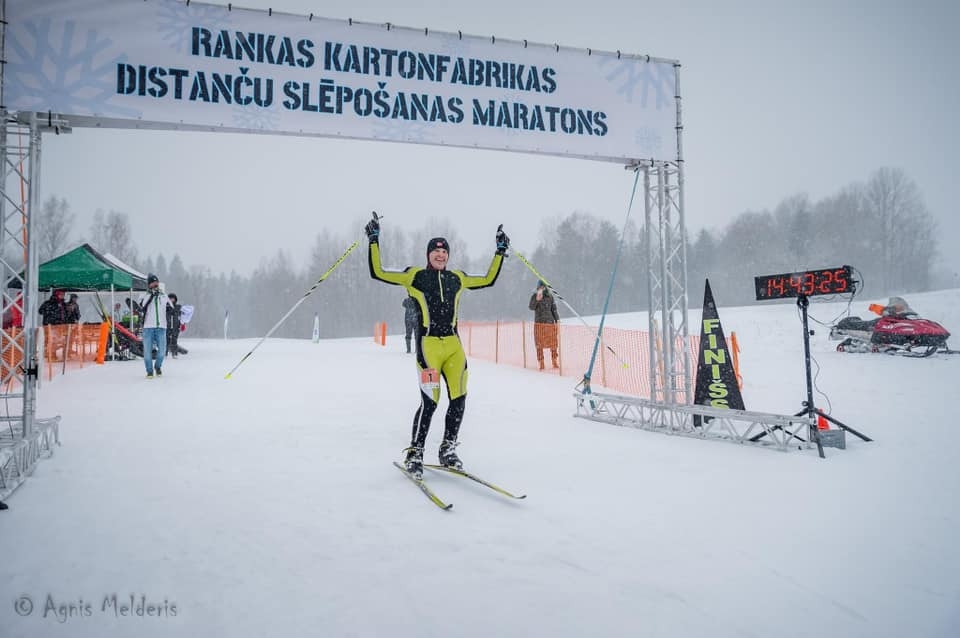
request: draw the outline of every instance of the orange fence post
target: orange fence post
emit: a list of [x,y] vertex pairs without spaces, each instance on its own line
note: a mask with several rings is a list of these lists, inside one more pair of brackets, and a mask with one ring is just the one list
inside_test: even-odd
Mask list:
[[733,364],[735,374],[739,388],[742,389],[743,385],[743,378],[740,373],[739,364],[739,357],[740,349],[735,332],[731,332],[731,345]]
[[522,358],[522,364],[525,369],[526,367],[527,360],[526,347],[526,322],[522,320],[521,325],[521,336]]
[[100,324],[99,337],[97,347],[96,363],[101,365],[104,364],[107,346],[110,330],[110,325],[109,321],[105,321]]

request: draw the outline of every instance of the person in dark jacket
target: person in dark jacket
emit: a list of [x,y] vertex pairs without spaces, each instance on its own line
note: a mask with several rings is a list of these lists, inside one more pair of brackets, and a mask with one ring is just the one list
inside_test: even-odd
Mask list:
[[65,304],[66,318],[66,323],[78,323],[82,317],[79,309],[78,296],[76,293],[70,294],[69,301]]
[[559,317],[555,300],[544,281],[539,281],[537,289],[531,297],[528,308],[534,312],[534,340],[539,369],[544,371],[544,349],[549,349],[551,353],[552,367],[559,368],[558,351],[558,327]]
[[419,321],[419,312],[416,300],[409,296],[403,300],[402,305],[405,310],[404,322],[405,324],[405,332],[406,352],[411,354],[411,341]]
[[410,447],[405,449],[404,468],[413,479],[422,479],[424,448],[432,417],[440,398],[442,377],[446,384],[449,403],[446,415],[444,436],[439,451],[439,463],[445,467],[461,469],[463,464],[456,453],[457,439],[464,413],[467,388],[467,359],[457,331],[459,301],[463,291],[493,286],[499,275],[510,238],[499,228],[496,235],[496,250],[485,275],[468,275],[462,271],[446,269],[450,245],[445,238],[437,237],[429,240],[426,251],[427,265],[418,267],[410,266],[401,271],[387,271],[382,267],[379,243],[380,226],[375,218],[364,227],[369,240],[368,263],[372,279],[390,284],[403,286],[419,307],[420,323],[417,329],[416,353],[420,387],[420,404],[414,416]]
[[179,353],[178,339],[181,326],[180,320],[181,306],[178,302],[178,296],[174,293],[169,293],[168,296],[171,304],[166,307],[167,321],[167,351],[173,358],[177,358]]
[[38,311],[42,318],[42,325],[58,325],[66,323],[67,317],[67,312],[66,305],[64,301],[64,291],[60,289],[54,289],[50,298],[40,305]]

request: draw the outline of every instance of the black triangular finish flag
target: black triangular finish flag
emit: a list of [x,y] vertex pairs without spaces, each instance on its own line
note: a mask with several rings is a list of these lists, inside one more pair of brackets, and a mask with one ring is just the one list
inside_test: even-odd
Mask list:
[[[700,343],[694,400],[695,404],[721,408],[745,409],[733,364],[720,321],[710,285],[706,279],[702,314]],[[695,424],[699,426],[699,419],[695,419]]]

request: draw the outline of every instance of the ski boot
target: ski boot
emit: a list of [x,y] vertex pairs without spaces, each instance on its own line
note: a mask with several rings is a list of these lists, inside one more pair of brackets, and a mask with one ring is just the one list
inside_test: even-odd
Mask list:
[[439,463],[444,467],[461,470],[463,466],[462,462],[456,453],[455,447],[459,444],[455,441],[444,440],[439,449]]
[[412,446],[405,450],[406,454],[404,462],[404,466],[407,472],[416,480],[421,480],[423,473],[423,447]]

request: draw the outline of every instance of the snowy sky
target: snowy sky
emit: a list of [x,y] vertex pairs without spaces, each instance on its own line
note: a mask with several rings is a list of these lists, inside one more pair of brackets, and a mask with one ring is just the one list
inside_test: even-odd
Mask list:
[[[740,0],[725,3],[722,15],[711,1],[687,1],[653,4],[615,0],[530,2],[495,0],[477,3],[421,0],[416,9],[381,0],[248,0],[240,6],[434,29],[652,55],[681,61],[688,231],[720,227],[740,212],[774,207],[785,197],[806,191],[815,201],[868,176],[880,166],[902,167],[917,183],[940,226],[941,253],[960,232],[952,195],[960,132],[955,116],[960,110],[960,85],[954,64],[960,48],[952,28],[960,22],[960,8],[954,3],[925,0],[907,5],[894,2],[755,2]],[[281,248],[302,265],[319,230],[360,233],[356,220],[375,209],[387,216],[385,223],[416,229],[432,218],[451,218],[475,254],[489,250],[496,225],[503,222],[518,248],[533,247],[545,220],[583,210],[622,225],[633,178],[618,165],[517,154],[383,143],[220,134],[75,130],[71,135],[44,137],[43,194],[67,198],[77,216],[76,233],[85,234],[96,208],[129,213],[140,253],[179,253],[187,263],[246,273]],[[960,274],[960,253],[942,254],[943,265]]]

